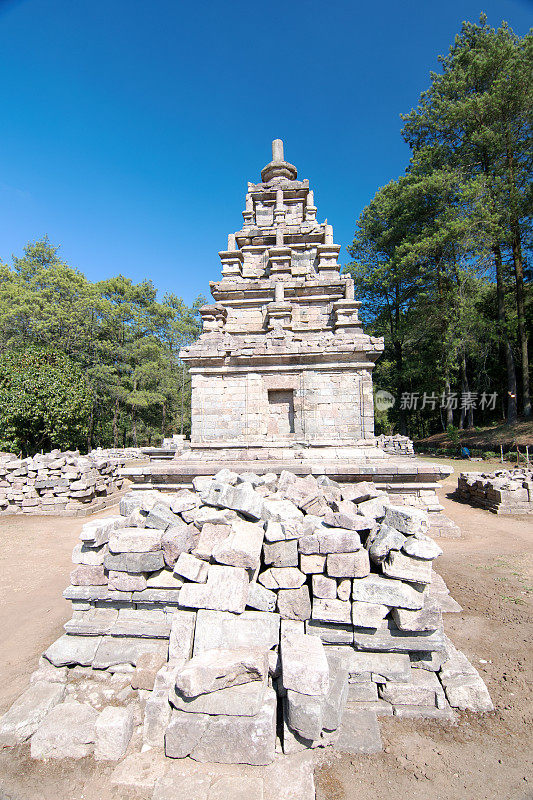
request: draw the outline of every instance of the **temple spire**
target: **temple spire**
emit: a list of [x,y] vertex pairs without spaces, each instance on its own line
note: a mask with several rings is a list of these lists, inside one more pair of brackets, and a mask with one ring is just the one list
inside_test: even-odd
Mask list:
[[297,170],[295,166],[289,163],[284,160],[284,149],[283,140],[279,139],[272,140],[272,161],[264,167],[261,173],[261,178],[264,183],[268,183],[276,179],[297,180]]

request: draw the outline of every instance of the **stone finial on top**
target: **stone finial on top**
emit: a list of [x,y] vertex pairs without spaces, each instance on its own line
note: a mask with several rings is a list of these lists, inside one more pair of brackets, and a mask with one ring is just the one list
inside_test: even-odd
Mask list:
[[297,176],[297,170],[295,166],[289,163],[284,160],[283,142],[280,138],[272,141],[272,161],[264,167],[261,173],[261,178],[264,183],[269,182],[276,178],[283,178],[291,180],[296,180]]

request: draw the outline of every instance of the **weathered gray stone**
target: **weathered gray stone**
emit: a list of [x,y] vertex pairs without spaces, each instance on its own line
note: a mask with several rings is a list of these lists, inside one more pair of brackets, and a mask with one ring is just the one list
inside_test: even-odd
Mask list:
[[388,681],[380,687],[379,694],[382,699],[393,704],[410,705],[426,705],[435,707],[437,702],[437,694],[442,694],[442,688],[435,674],[424,670],[412,670],[409,682],[397,682]]
[[323,714],[322,727],[328,731],[334,731],[338,729],[341,723],[348,696],[348,670],[342,658],[328,653],[330,648],[326,648],[326,653],[330,675],[328,692],[323,703]]
[[170,503],[170,507],[173,513],[180,514],[181,512],[190,510],[196,507],[200,504],[200,498],[196,493],[186,489],[182,489],[173,497]]
[[415,610],[422,608],[424,601],[423,592],[408,585],[399,580],[393,580],[380,576],[372,574],[366,577],[353,581],[352,596],[353,600],[411,609]]
[[129,755],[121,762],[117,766],[110,777],[110,781],[113,786],[123,787],[137,792],[142,791],[152,790],[156,781],[163,776],[167,766],[164,755],[151,750],[144,752],[135,752]]
[[285,700],[285,706],[287,723],[291,729],[307,739],[312,740],[317,740],[320,736],[323,725],[323,697],[302,694],[289,689],[286,693]]
[[221,564],[255,570],[259,567],[264,534],[262,526],[239,519],[232,522],[230,535],[214,546],[212,553],[213,560]]
[[292,634],[281,640],[282,679],[283,687],[304,694],[324,697],[329,689],[329,668],[323,644],[320,639],[314,636],[298,634]]
[[264,702],[266,693],[270,691],[264,682],[254,681],[244,684],[240,684],[216,691],[190,698],[184,696],[173,687],[169,693],[169,699],[172,705],[179,710],[192,714],[224,715],[233,716],[254,716],[258,714]]
[[225,483],[220,483],[216,481],[212,481],[201,493],[202,501],[208,505],[220,508],[232,509],[241,513],[250,519],[257,520],[261,518],[263,510],[263,498],[257,493],[249,482],[243,482],[235,486]]
[[[165,753],[167,757],[176,758],[184,758],[188,756],[200,741],[209,723],[209,715],[205,714],[192,714],[179,710],[173,709],[170,721],[165,734]],[[176,788],[174,784],[173,789],[175,793]]]
[[0,746],[12,746],[22,743],[32,735],[51,709],[63,700],[66,689],[64,684],[41,681],[37,681],[31,685],[12,705],[8,711],[0,718]]
[[136,528],[125,527],[112,532],[109,537],[108,548],[111,553],[136,553],[157,551],[161,549],[161,532],[159,531]]
[[306,575],[300,571],[297,567],[272,567],[258,577],[261,583],[271,589],[296,589],[301,587],[306,581]]
[[305,621],[311,617],[311,604],[309,592],[309,588],[305,585],[297,589],[279,589],[277,599],[277,605],[279,613],[282,618]]
[[337,585],[337,596],[339,600],[345,601],[351,599],[352,587],[352,583],[351,579],[341,579]]
[[130,574],[126,572],[122,572],[110,570],[108,574],[108,584],[110,589],[112,590],[128,592],[139,591],[143,591],[147,586],[147,581],[145,575],[140,573]]
[[74,665],[91,666],[98,647],[101,642],[101,638],[94,636],[89,637],[83,636],[63,635],[52,644],[44,653],[44,657],[57,667]]
[[324,599],[336,599],[337,595],[337,583],[335,579],[327,577],[321,574],[316,574],[312,576],[312,593],[314,597]]
[[214,649],[205,651],[195,656],[184,665],[176,674],[176,687],[184,697],[189,698],[234,686],[255,681],[265,682],[268,674],[269,667],[267,650],[247,649],[240,649]]
[[444,636],[442,630],[431,632],[401,632],[391,620],[385,620],[382,626],[374,631],[363,628],[354,628],[354,642],[356,649],[365,650],[381,650],[391,652],[406,652],[443,650],[444,646]]
[[216,524],[208,522],[202,526],[198,541],[192,551],[193,555],[206,560],[210,560],[212,554],[217,545],[226,540],[230,533],[231,529],[230,524]]
[[399,629],[405,631],[434,631],[438,629],[442,626],[442,615],[440,607],[436,601],[428,597],[425,601],[423,608],[419,610],[410,610],[398,608],[392,610],[392,616],[394,621]]
[[429,525],[429,521],[427,515],[424,511],[412,507],[388,505],[386,511],[384,522],[389,526],[406,535],[415,535],[427,532]]
[[162,569],[148,576],[146,580],[146,588],[151,589],[172,589],[179,590],[185,581],[179,576],[173,574],[173,572],[168,569]]
[[224,612],[201,610],[197,615],[194,643],[194,655],[215,648],[226,647],[230,649],[249,648],[267,650],[272,648],[278,643],[280,634],[280,618],[278,614],[255,611],[246,611],[239,615]]
[[239,613],[243,612],[245,608],[248,594],[249,582],[249,577],[245,569],[237,567],[224,566],[212,564],[209,568],[207,584],[185,584],[180,591],[180,604],[185,607],[201,609],[209,609]]
[[274,690],[268,690],[263,705],[258,714],[252,717],[218,716],[210,718],[207,728],[200,740],[191,753],[191,757],[195,760],[204,762],[241,763],[256,765],[265,765],[274,762],[275,753],[276,721],[276,696]]
[[78,543],[73,549],[72,558],[73,564],[82,564],[92,566],[102,565],[105,552],[105,548],[101,546],[97,548],[88,547],[82,543]]
[[381,520],[385,515],[385,504],[387,500],[386,494],[384,498],[378,497],[379,498],[374,498],[358,503],[358,511],[365,516],[374,520]]
[[285,523],[294,522],[302,522],[304,518],[302,511],[290,501],[285,499],[266,499],[263,503],[262,519],[267,520],[277,521]]
[[476,712],[486,712],[495,710],[488,691],[481,677],[477,674],[475,675],[464,675],[450,678],[443,682],[447,700],[452,707],[462,710],[470,710]]
[[352,625],[327,623],[315,620],[310,620],[305,623],[307,634],[319,637],[324,643],[329,645],[334,644],[336,645],[341,644],[353,645],[354,638]]
[[124,523],[124,519],[117,515],[85,523],[80,534],[80,538],[82,542],[89,546],[98,547],[108,542],[110,533],[117,527],[121,527]]
[[162,667],[166,664],[166,660],[162,652],[156,651],[142,654],[138,657],[136,666],[131,678],[131,685],[133,689],[143,689],[149,691],[153,690],[156,676]]
[[[361,601],[355,601],[352,605],[352,624],[357,627],[370,628],[378,628],[389,612],[391,607],[382,604],[368,603]],[[411,613],[418,613],[416,612],[408,612]]]
[[96,721],[94,756],[96,760],[106,760],[117,761],[125,755],[133,732],[134,724],[134,715],[131,707],[118,707],[108,706],[102,710]]
[[209,565],[205,562],[188,553],[182,552],[178,558],[174,567],[174,574],[193,582],[200,583],[205,583],[208,578]]
[[170,690],[174,683],[175,672],[181,661],[176,663],[169,662],[161,667],[156,676],[152,690],[147,699],[144,710],[143,729],[143,743],[151,747],[164,748],[165,732],[169,724],[172,709],[168,698]]
[[357,679],[364,681],[372,680],[372,675],[381,677],[381,681],[409,682],[412,675],[409,656],[404,654],[377,652],[359,652],[350,647],[335,648],[328,648],[328,654],[331,650],[336,656],[341,658],[350,675],[350,681]]
[[169,642],[169,649],[168,654],[169,660],[180,659],[178,658],[189,659],[192,655],[192,651],[195,627],[196,623],[196,612],[181,610],[176,610],[172,616],[171,628]]
[[370,681],[365,682],[349,682],[348,696],[349,702],[374,702],[378,700],[378,688],[377,683]]
[[283,567],[298,566],[298,540],[287,540],[263,545],[263,556],[265,564],[277,567]]
[[255,581],[250,583],[247,603],[247,607],[261,611],[270,612],[275,610],[277,600],[277,596],[275,592],[270,590]]
[[326,556],[315,554],[308,555],[300,554],[300,570],[306,574],[319,574],[324,572]]
[[396,551],[391,551],[387,557],[382,563],[382,568],[384,575],[388,577],[401,579],[420,584],[426,584],[430,583],[432,578],[431,561],[423,560],[405,555],[404,553]]
[[75,701],[67,701],[54,706],[33,735],[31,741],[31,755],[33,759],[64,758],[82,758],[90,754],[95,738],[95,726],[99,715],[97,711],[89,705]]
[[366,550],[362,549],[354,553],[348,553],[328,554],[326,571],[329,576],[343,578],[361,578],[367,576],[370,572],[370,567],[368,553]]
[[71,572],[70,577],[71,584],[75,586],[91,586],[106,585],[108,582],[107,576],[104,571],[104,566],[100,565],[94,566],[84,565],[82,564],[78,566]]
[[180,519],[178,515],[173,513],[167,505],[162,502],[156,502],[148,514],[145,521],[145,527],[157,529],[165,532],[169,527],[179,525]]
[[300,552],[306,555],[315,554],[344,553],[352,553],[361,549],[361,541],[358,533],[354,531],[335,528],[324,528],[320,529],[316,529],[312,535],[303,537],[298,540],[298,545]]
[[178,523],[168,528],[163,534],[161,538],[161,545],[163,552],[165,563],[168,567],[173,568],[180,554],[191,552],[195,546],[198,538],[198,531],[195,526],[186,524],[180,520]]
[[138,659],[143,653],[152,652],[159,652],[166,655],[168,647],[168,643],[164,640],[143,638],[103,636],[97,648],[92,663],[94,669],[105,669],[111,666],[121,664],[130,664],[135,667]]
[[402,547],[403,552],[410,556],[411,556],[421,559],[432,560],[442,554],[442,550],[430,537],[419,534],[417,537],[413,536],[407,537]]
[[344,713],[336,746],[339,751],[352,754],[380,752],[383,748],[376,713],[369,711],[362,711],[347,708]]
[[189,512],[183,512],[182,516],[185,521],[189,523],[193,523],[200,531],[205,524],[213,524],[217,525],[222,524],[226,525],[237,519],[237,515],[234,510],[224,509],[217,509],[210,506],[202,506]]
[[374,536],[369,536],[366,546],[369,550],[369,554],[372,560],[376,563],[381,563],[388,555],[391,550],[400,550],[407,538],[401,533],[383,522]]
[[343,601],[336,599],[325,599],[313,598],[312,618],[324,622],[348,624],[351,622],[351,603],[348,601]]
[[139,553],[131,553],[115,554],[107,553],[104,558],[104,566],[106,570],[136,573],[153,572],[162,568],[165,564],[162,550],[157,552]]

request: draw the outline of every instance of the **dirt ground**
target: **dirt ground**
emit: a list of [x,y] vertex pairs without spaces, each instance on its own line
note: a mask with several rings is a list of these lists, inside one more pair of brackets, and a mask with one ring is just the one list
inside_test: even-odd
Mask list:
[[[533,517],[500,517],[459,503],[447,496],[457,484],[453,476],[444,483],[440,496],[448,514],[462,529],[463,539],[439,541],[444,551],[436,565],[464,612],[445,616],[445,627],[451,639],[469,658],[486,681],[496,709],[487,715],[460,714],[457,725],[408,720],[381,719],[384,753],[371,756],[348,756],[324,752],[316,771],[317,800],[384,800],[394,796],[416,800],[533,800],[532,738],[532,654],[531,595],[533,564]],[[85,520],[16,517],[0,519],[0,628],[2,635],[0,654],[0,711],[5,711],[26,685],[43,649],[62,633],[62,625],[69,617],[69,604],[60,597],[71,569],[70,554]],[[108,779],[113,767],[85,759],[79,762],[38,763],[29,759],[29,746],[0,751],[0,800],[125,800],[133,795],[109,786]],[[476,469],[478,465],[453,461],[455,470]]]

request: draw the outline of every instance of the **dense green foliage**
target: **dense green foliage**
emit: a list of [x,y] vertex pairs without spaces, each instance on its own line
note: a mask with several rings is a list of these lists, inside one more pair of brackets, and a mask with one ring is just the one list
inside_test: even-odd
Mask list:
[[[165,434],[190,430],[190,381],[178,358],[179,348],[195,339],[199,331],[198,307],[204,302],[200,297],[191,309],[172,293],[158,302],[155,288],[149,280],[136,284],[123,276],[92,283],[79,271],[62,262],[55,247],[45,238],[27,245],[22,257],[14,257],[12,266],[0,263],[0,339],[2,394],[0,401],[6,431],[2,433],[3,448],[31,453],[49,446],[91,448],[95,446],[117,446],[158,443]],[[38,358],[43,364],[42,376],[38,379]],[[46,414],[40,412],[43,403],[50,407]],[[31,364],[31,369],[25,374],[24,364]],[[11,367],[14,371],[12,382],[8,377]],[[29,424],[32,412],[35,416],[34,424]],[[55,390],[58,400],[54,401],[51,395]]]
[[497,31],[488,26],[483,15],[478,25],[465,22],[447,57],[441,57],[442,73],[431,75],[431,87],[421,95],[419,106],[404,117],[403,135],[413,153],[406,174],[380,189],[358,219],[353,245],[348,249],[355,261],[347,267],[355,281],[356,295],[364,302],[363,319],[373,332],[385,336],[386,350],[374,373],[375,388],[390,391],[396,398],[395,406],[377,419],[383,431],[395,428],[412,435],[426,435],[448,426],[469,427],[504,415],[513,423],[519,409],[526,418],[531,414],[528,334],[533,324],[530,277],[527,258],[531,255],[533,194],[531,190],[533,89],[533,34],[518,38],[504,23]]
[[67,449],[85,446],[91,402],[90,387],[82,369],[65,354],[58,351],[30,346],[13,352],[7,352],[0,355],[0,449],[16,452],[37,452],[42,449],[48,451],[54,448]]

